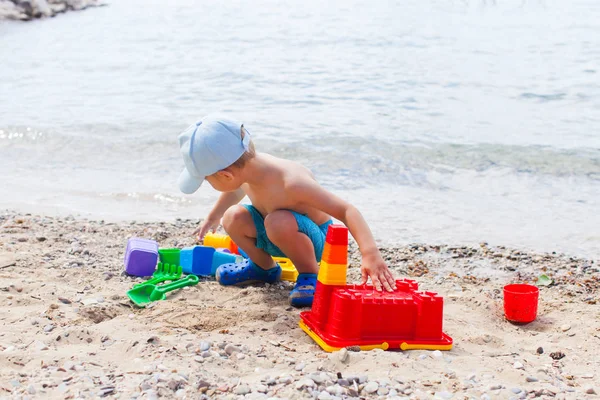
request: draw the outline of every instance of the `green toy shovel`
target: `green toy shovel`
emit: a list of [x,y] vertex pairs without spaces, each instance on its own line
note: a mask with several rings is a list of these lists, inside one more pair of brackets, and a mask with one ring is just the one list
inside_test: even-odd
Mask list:
[[182,274],[182,267],[177,265],[172,264],[158,263],[157,269],[154,273],[152,278],[144,282],[134,285],[134,288],[149,284],[153,284],[160,283],[166,281],[174,281],[180,278]]
[[145,307],[145,304],[159,300],[165,300],[167,292],[188,286],[196,285],[199,281],[198,277],[194,275],[189,275],[184,278],[175,281],[171,283],[160,286],[152,284],[146,284],[134,288],[128,291],[127,294],[131,301],[139,307]]

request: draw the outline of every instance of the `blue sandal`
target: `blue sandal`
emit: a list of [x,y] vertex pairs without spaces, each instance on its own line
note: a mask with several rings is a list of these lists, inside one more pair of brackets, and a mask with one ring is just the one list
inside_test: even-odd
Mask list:
[[261,268],[249,259],[245,259],[244,261],[237,263],[224,264],[218,267],[215,274],[216,280],[222,285],[228,286],[231,285],[244,285],[259,282],[274,283],[279,280],[282,272],[281,267],[276,263],[276,267],[266,270]]
[[295,307],[304,307],[312,305],[316,286],[317,278],[317,274],[301,273],[303,274],[299,274],[294,289],[290,293],[289,300],[290,298],[290,304]]

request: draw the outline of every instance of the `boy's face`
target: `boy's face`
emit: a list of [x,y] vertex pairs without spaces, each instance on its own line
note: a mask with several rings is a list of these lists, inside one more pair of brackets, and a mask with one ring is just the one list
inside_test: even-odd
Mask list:
[[216,190],[222,192],[228,192],[237,190],[243,183],[235,173],[235,171],[227,169],[225,170],[219,171],[214,174],[205,177],[205,180]]

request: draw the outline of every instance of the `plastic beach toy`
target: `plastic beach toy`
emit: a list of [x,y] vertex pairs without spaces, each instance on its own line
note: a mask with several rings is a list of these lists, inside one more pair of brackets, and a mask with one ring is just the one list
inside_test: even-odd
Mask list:
[[159,250],[159,260],[164,264],[180,265],[180,248],[164,248]]
[[312,309],[300,314],[300,327],[319,345],[326,351],[333,351],[350,346],[359,346],[361,350],[382,349],[408,350],[412,349],[447,350],[452,349],[453,339],[442,331],[443,321],[443,298],[432,292],[419,292],[417,282],[410,280],[396,280],[397,289],[392,292],[378,292],[370,285],[346,285],[348,229],[341,225],[330,225],[319,271]]
[[155,284],[167,281],[172,281],[177,280],[181,277],[182,273],[182,267],[177,265],[158,263],[157,269],[154,273],[152,278],[144,282],[134,285],[134,287],[142,286],[148,284]]
[[128,274],[141,277],[147,276],[151,276],[155,270],[158,259],[158,243],[152,240],[137,238],[129,238],[124,258],[125,270]]
[[537,316],[539,290],[536,286],[525,284],[511,284],[504,287],[504,302],[505,318],[509,321],[517,323],[529,323],[535,320]]
[[127,294],[131,301],[139,307],[145,307],[145,304],[155,301],[166,299],[166,293],[174,290],[188,286],[196,285],[200,279],[194,275],[188,275],[186,277],[165,285],[159,286],[152,284],[145,284],[134,288],[128,291]]
[[238,247],[228,235],[226,235],[209,232],[204,236],[203,243],[206,246],[217,248],[225,248],[229,250],[233,253],[238,254]]
[[183,268],[183,272],[187,274],[191,274],[208,276],[211,275],[213,256],[215,252],[215,248],[204,246],[194,246],[192,247],[187,247],[182,249],[180,253],[180,264]]
[[290,259],[281,257],[273,257],[274,261],[279,264],[282,270],[281,277],[280,279],[292,282],[296,282],[299,274],[295,266]]

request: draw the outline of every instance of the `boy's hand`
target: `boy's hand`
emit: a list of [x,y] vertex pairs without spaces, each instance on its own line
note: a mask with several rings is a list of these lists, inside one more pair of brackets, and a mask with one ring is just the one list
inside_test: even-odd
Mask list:
[[379,254],[368,254],[362,256],[361,274],[362,272],[362,285],[366,284],[369,277],[370,277],[376,290],[378,291],[382,291],[382,286],[386,291],[390,292],[396,289],[396,283],[387,265]]
[[193,235],[197,235],[198,240],[201,242],[208,231],[215,232],[218,227],[220,223],[220,218],[207,217],[207,218],[203,220],[199,227],[193,232]]

